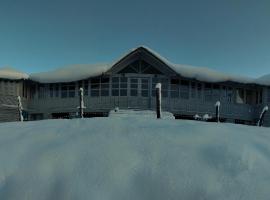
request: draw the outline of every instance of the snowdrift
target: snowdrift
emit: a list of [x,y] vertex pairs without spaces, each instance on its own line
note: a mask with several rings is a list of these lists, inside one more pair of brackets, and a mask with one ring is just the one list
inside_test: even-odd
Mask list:
[[270,193],[270,129],[230,124],[222,124],[174,120],[161,120],[139,117],[114,117],[110,118],[77,119],[71,120],[47,120],[36,122],[14,123],[0,123],[0,199],[11,200],[17,199],[24,200],[67,200],[71,199],[82,200],[88,199],[95,200],[115,199],[120,200],[146,200],[189,199],[196,200],[201,199],[214,200],[218,199],[235,200],[241,199],[250,200],[258,199],[263,200],[269,199]]

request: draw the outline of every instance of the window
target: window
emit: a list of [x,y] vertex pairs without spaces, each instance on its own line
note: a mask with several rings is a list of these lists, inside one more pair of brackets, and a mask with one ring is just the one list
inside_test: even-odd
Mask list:
[[50,94],[51,99],[53,96],[53,84],[50,84],[49,88]]
[[43,84],[39,84],[38,87],[38,97],[39,99],[46,98],[46,94],[45,85]]
[[203,84],[199,83],[197,85],[197,98],[201,99],[202,93],[202,85]]
[[244,98],[245,100],[244,95],[244,89],[239,88],[237,89],[236,90],[236,103],[241,104],[245,103],[244,102]]
[[252,90],[246,90],[246,98],[245,103],[251,105],[254,103],[253,100],[253,94]]
[[55,84],[55,97],[59,97],[59,84]]
[[256,104],[262,104],[262,91],[260,88],[257,92],[256,90]]
[[138,79],[137,78],[134,78],[130,79],[130,96],[138,96]]
[[109,87],[110,79],[108,77],[104,78],[106,77],[102,77],[101,80],[101,96],[109,96]]
[[180,91],[180,97],[183,99],[189,99],[189,81],[185,80],[181,80]]
[[213,85],[212,97],[213,101],[216,101],[220,100],[220,86],[216,84]]
[[267,102],[270,102],[270,87],[268,87],[267,92]]
[[127,96],[127,78],[125,77],[121,77],[120,80],[120,96]]
[[191,84],[191,98],[196,98],[196,84],[197,83],[193,82]]
[[212,84],[208,83],[206,83],[204,89],[205,102],[206,101],[212,101]]
[[69,98],[75,97],[75,83],[63,83],[61,86],[61,98],[66,98],[71,97]]
[[148,97],[149,95],[149,80],[147,79],[141,79],[141,96],[144,97]]
[[112,96],[119,96],[119,87],[120,89],[119,81],[119,77],[113,77],[112,80]]
[[94,97],[100,96],[100,78],[92,78],[91,81],[91,96]]
[[179,79],[171,79],[171,98],[179,98],[179,93],[180,83]]
[[233,94],[233,88],[232,87],[228,87],[227,90],[227,102],[230,103],[232,102]]
[[87,96],[88,96],[89,86],[89,80],[85,80],[84,83],[84,88],[83,86],[84,90],[84,95]]
[[161,72],[153,66],[146,62],[147,61],[141,60],[137,60],[135,61],[123,69],[119,72],[120,74],[131,73],[148,74],[161,74]]
[[68,94],[70,95],[68,95],[70,98],[75,97],[75,83],[70,83],[70,85],[68,85]]

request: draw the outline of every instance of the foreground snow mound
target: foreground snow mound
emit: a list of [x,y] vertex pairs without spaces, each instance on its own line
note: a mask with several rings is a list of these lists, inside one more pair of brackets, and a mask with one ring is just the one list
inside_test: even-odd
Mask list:
[[110,118],[79,119],[69,120],[52,120],[22,123],[5,123],[0,125],[0,199],[11,200],[17,199],[24,200],[67,200],[71,199],[82,200],[88,199],[95,200],[146,200],[189,199],[196,200],[201,199],[214,200],[219,199],[234,200],[243,199],[248,200],[261,199],[269,199],[270,193],[270,129],[236,125],[173,120],[161,120],[131,117],[119,118]]

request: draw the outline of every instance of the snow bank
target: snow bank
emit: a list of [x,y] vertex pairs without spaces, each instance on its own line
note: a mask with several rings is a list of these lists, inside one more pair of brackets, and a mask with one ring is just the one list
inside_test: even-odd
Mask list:
[[160,120],[124,117],[126,118],[104,118],[61,120],[51,120],[35,122],[0,124],[0,199],[11,200],[17,199],[24,200],[53,200],[85,199],[150,200],[178,199],[237,200],[241,199],[250,200],[258,199],[263,200],[269,199],[270,171],[270,139],[269,128],[262,128],[229,124],[222,124],[173,120]]
[[27,79],[30,77],[27,74],[20,72],[14,69],[9,67],[4,67],[6,68],[0,68],[0,78],[7,79],[17,80],[22,79]]
[[[157,117],[157,115],[155,111],[147,110],[139,110],[133,109],[135,110],[128,109],[130,110],[124,110],[117,108],[115,109],[110,111],[109,113],[109,117],[139,117],[152,119],[156,119]],[[162,116],[162,119],[175,119],[174,115],[172,113],[164,111],[161,112]]]

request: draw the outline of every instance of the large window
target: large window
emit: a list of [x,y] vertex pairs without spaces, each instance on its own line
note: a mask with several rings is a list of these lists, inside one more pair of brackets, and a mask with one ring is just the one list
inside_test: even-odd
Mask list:
[[254,103],[253,98],[253,91],[251,90],[246,90],[246,98],[245,103],[251,105]]
[[109,96],[109,87],[110,79],[107,77],[102,77],[101,80],[101,96]]
[[196,98],[196,83],[195,82],[191,82],[191,98]]
[[212,84],[208,83],[206,83],[204,89],[205,102],[206,101],[212,101]]
[[100,96],[100,79],[99,77],[97,78],[92,78],[91,81],[91,96],[94,97]]
[[38,97],[39,99],[46,98],[46,89],[44,84],[39,84],[38,87]]
[[119,96],[119,87],[120,89],[119,81],[119,77],[113,77],[112,80],[112,96]]
[[171,98],[179,98],[179,95],[180,83],[179,79],[171,79],[171,89],[170,94],[171,92]]
[[148,97],[149,95],[149,79],[141,79],[141,96],[144,97]]
[[217,101],[220,100],[220,86],[216,84],[214,84],[213,87],[213,94],[212,92],[213,96],[212,94],[213,98],[213,101]]
[[197,98],[201,99],[202,95],[202,84],[201,83],[197,83]]
[[127,78],[125,77],[113,77],[112,80],[112,96],[127,96]]
[[68,98],[68,97],[70,98],[75,97],[75,83],[63,83],[61,86],[61,98]]
[[267,92],[267,102],[270,102],[270,87],[268,87]]
[[262,89],[260,89],[256,91],[256,104],[262,104]]
[[230,103],[232,102],[233,96],[233,88],[232,87],[228,87],[227,90],[227,102]]
[[51,99],[54,95],[54,87],[53,86],[55,85],[51,84],[50,84],[49,88],[50,94]]
[[138,79],[136,78],[131,78],[130,81],[130,96],[138,96]]
[[236,97],[236,103],[243,104],[245,103],[244,98],[245,100],[244,95],[244,89],[238,88],[236,90],[236,94],[235,99]]
[[189,81],[185,80],[181,80],[180,87],[180,97],[183,99],[189,99]]
[[127,78],[125,77],[121,77],[120,80],[120,96],[127,96]]

